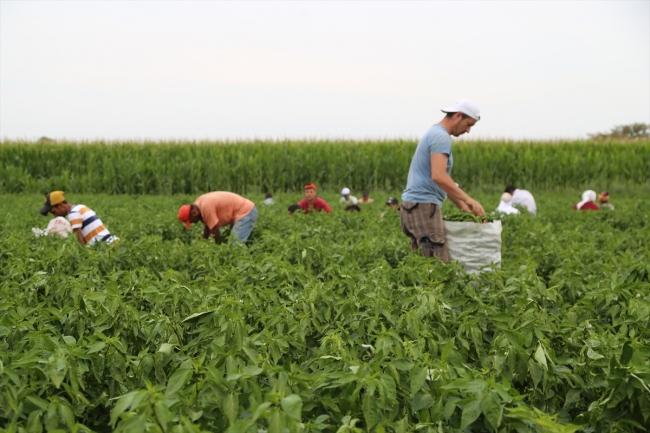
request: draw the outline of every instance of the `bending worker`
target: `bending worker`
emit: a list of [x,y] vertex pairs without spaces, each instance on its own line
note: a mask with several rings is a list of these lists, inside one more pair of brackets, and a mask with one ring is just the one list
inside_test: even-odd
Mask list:
[[454,204],[464,211],[480,216],[485,214],[483,207],[458,187],[450,176],[453,164],[452,145],[451,135],[456,137],[469,132],[480,118],[479,107],[472,100],[459,100],[453,107],[441,110],[447,115],[438,123],[432,126],[421,139],[417,147],[409,169],[407,185],[402,195],[402,203],[400,211],[402,230],[410,239],[412,251],[420,247],[426,257],[436,256],[445,263],[450,260],[447,246],[445,242],[445,232],[441,209],[443,200],[448,196]]
[[235,236],[234,244],[245,243],[248,239],[254,227],[258,217],[258,212],[253,202],[234,193],[221,191],[217,191],[204,194],[197,198],[192,205],[187,204],[180,207],[177,218],[185,224],[188,231],[191,223],[203,222],[204,226],[203,238],[208,239],[212,233],[216,244],[220,239],[220,227],[232,224],[232,232]]
[[119,239],[112,235],[94,212],[86,206],[81,204],[75,205],[68,203],[65,199],[63,191],[54,191],[46,195],[44,206],[40,209],[40,213],[45,217],[49,212],[57,217],[68,217],[72,231],[76,234],[77,238],[82,245],[92,245],[98,241],[103,241],[111,244]]

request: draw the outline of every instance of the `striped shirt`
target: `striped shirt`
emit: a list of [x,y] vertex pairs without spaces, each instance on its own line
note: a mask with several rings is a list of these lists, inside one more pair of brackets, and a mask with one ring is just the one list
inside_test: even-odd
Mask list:
[[86,244],[92,245],[97,241],[106,241],[111,239],[111,235],[94,211],[84,205],[74,205],[71,209],[67,216],[73,230],[80,228],[82,232],[82,235]]

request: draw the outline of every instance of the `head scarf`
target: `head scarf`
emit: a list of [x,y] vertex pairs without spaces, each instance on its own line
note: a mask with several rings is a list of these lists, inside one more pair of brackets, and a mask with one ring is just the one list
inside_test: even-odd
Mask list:
[[592,190],[587,190],[583,192],[582,196],[582,200],[576,205],[576,209],[579,210],[588,202],[593,202],[596,200],[597,196],[596,192]]
[[501,198],[500,203],[495,211],[507,214],[520,214],[520,211],[512,206],[511,202],[512,198],[511,194],[506,192],[502,194]]

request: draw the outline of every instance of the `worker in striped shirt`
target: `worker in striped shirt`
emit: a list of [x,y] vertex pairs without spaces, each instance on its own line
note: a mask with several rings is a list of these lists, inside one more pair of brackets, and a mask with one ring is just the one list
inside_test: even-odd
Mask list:
[[88,207],[80,204],[74,205],[67,202],[62,191],[54,191],[46,195],[44,205],[39,212],[46,217],[49,212],[57,217],[67,217],[71,225],[71,228],[82,245],[92,245],[98,241],[112,243],[119,239],[110,233],[96,214]]

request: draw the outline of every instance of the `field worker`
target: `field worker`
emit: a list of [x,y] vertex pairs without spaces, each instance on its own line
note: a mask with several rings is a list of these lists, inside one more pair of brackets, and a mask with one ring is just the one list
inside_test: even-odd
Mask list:
[[293,204],[289,206],[287,210],[288,211],[288,215],[292,215],[296,212],[303,209],[297,204]]
[[369,192],[368,190],[364,190],[362,193],[362,198],[358,200],[358,203],[373,203],[374,201],[373,199],[369,197]]
[[342,196],[339,202],[346,205],[357,204],[359,199],[355,198],[357,197],[351,196],[351,192],[349,188],[348,189],[347,187],[342,189],[341,194]]
[[452,107],[441,110],[447,115],[438,123],[432,126],[421,139],[417,147],[409,169],[406,188],[402,195],[402,203],[400,211],[402,230],[410,239],[412,251],[421,248],[426,257],[436,256],[445,263],[450,260],[447,246],[445,242],[445,234],[441,208],[444,199],[448,196],[454,204],[464,211],[481,216],[486,213],[480,203],[472,198],[459,188],[450,176],[453,164],[451,135],[456,137],[469,132],[480,118],[480,112],[476,103],[470,100],[459,100]]
[[508,193],[503,193],[501,197],[500,203],[496,209],[496,211],[504,214],[516,214],[514,215],[520,214],[520,211],[512,206],[512,195]]
[[235,245],[242,244],[247,241],[254,227],[258,217],[258,212],[253,202],[232,192],[218,191],[204,194],[197,198],[192,205],[187,204],[180,207],[178,214],[178,219],[185,223],[187,231],[190,227],[190,223],[196,223],[200,221],[204,224],[203,238],[208,239],[212,233],[217,244],[220,237],[220,228],[231,224]]
[[49,212],[57,217],[67,217],[70,223],[70,227],[75,234],[82,245],[92,245],[99,241],[105,242],[109,244],[118,240],[118,238],[112,235],[104,225],[95,212],[82,204],[74,205],[67,202],[62,191],[53,191],[45,196],[45,203],[39,212],[46,217]]
[[390,209],[394,209],[398,211],[399,213],[400,209],[399,203],[397,199],[397,198],[391,196],[387,199],[386,204],[387,210],[381,213],[380,217],[383,218]]
[[599,210],[598,206],[595,202],[597,195],[595,191],[591,190],[585,190],[582,195],[582,200],[574,205],[573,210],[580,210],[584,211],[589,210]]
[[306,215],[312,210],[318,211],[325,210],[326,213],[330,213],[332,210],[326,201],[318,197],[317,196],[317,189],[315,184],[311,183],[304,186],[305,198],[301,200],[298,204],[303,210]]
[[512,195],[512,206],[520,205],[526,208],[530,214],[536,214],[537,208],[536,203],[533,196],[529,191],[525,190],[519,189],[514,185],[508,185],[504,191]]
[[266,193],[265,196],[265,198],[262,203],[266,205],[271,205],[275,204],[275,202],[273,198],[271,193]]
[[604,191],[599,194],[598,195],[598,199],[601,208],[607,208],[614,211],[615,207],[609,202],[609,195],[607,191]]

